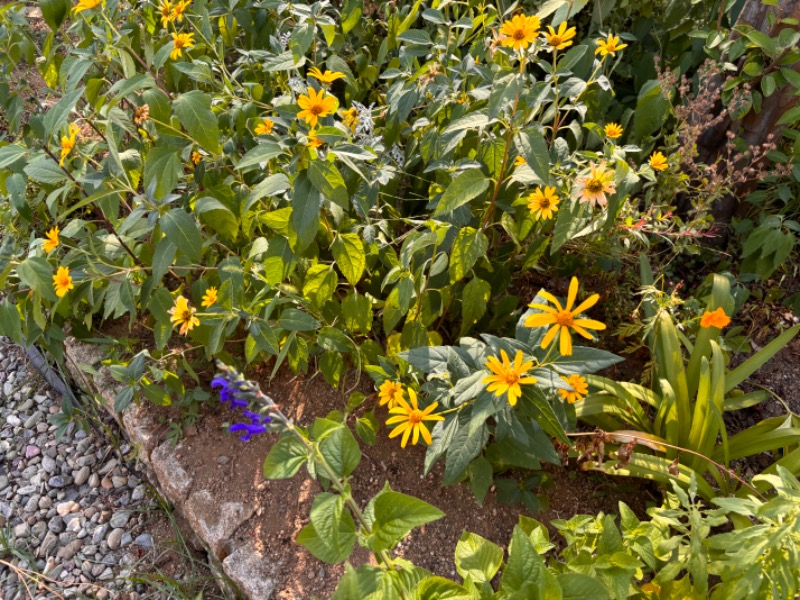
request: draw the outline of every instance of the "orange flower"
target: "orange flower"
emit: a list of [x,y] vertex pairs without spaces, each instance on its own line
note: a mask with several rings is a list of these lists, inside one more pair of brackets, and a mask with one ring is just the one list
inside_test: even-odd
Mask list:
[[313,130],[308,133],[307,137],[308,141],[307,143],[307,147],[315,149],[321,147],[324,142],[317,138],[316,131]]
[[74,288],[68,267],[59,267],[56,273],[53,277],[53,283],[56,295],[60,298],[64,297],[70,290],[74,289]]
[[700,326],[703,328],[715,327],[721,329],[729,325],[731,320],[726,314],[724,310],[720,307],[713,311],[705,311],[701,318]]
[[516,51],[522,49],[526,49],[530,44],[534,42],[538,34],[540,26],[540,21],[538,17],[534,16],[516,15],[510,20],[504,22],[501,28],[501,34],[506,36],[501,42],[503,46],[511,47]]
[[568,377],[562,376],[561,377],[573,390],[558,389],[558,393],[563,400],[571,404],[581,401],[585,397],[588,392],[588,385],[586,379],[580,375],[576,374],[573,374]]
[[333,113],[336,107],[336,99],[332,96],[327,96],[324,91],[318,92],[309,86],[308,91],[308,95],[301,95],[298,100],[298,104],[302,110],[298,113],[297,118],[302,119],[311,127],[316,127],[320,118],[323,118]]
[[343,79],[347,77],[344,73],[332,71],[327,70],[323,72],[317,67],[311,67],[308,72],[308,76],[312,77],[323,83],[331,83],[338,79]]
[[201,161],[203,157],[203,156],[200,152],[195,150],[191,154],[191,155],[190,159],[193,165],[198,165]]
[[599,54],[604,58],[608,55],[615,56],[615,53],[627,47],[628,45],[620,42],[619,36],[613,36],[610,32],[605,40],[597,40],[595,44],[599,45],[594,54]]
[[46,239],[43,244],[43,248],[48,254],[54,250],[60,244],[59,239],[59,229],[57,225],[46,233]]
[[194,47],[194,38],[193,40],[194,33],[171,33],[174,44],[173,50],[169,53],[172,60],[176,60],[182,56],[182,50],[184,49],[188,50]]
[[540,219],[545,220],[553,218],[555,213],[558,209],[559,198],[556,192],[556,188],[551,186],[546,186],[543,191],[541,187],[537,187],[528,197],[528,206],[530,213],[534,216],[536,220]]
[[271,119],[267,118],[263,118],[261,122],[256,127],[254,131],[257,135],[268,135],[271,133],[275,123]]
[[596,203],[602,206],[607,206],[607,200],[606,194],[612,194],[616,191],[614,180],[614,172],[609,170],[605,170],[605,162],[599,164],[601,165],[590,164],[590,174],[579,178],[577,182],[582,188],[580,194],[580,202],[587,202],[594,207]]
[[615,139],[620,138],[623,132],[623,128],[619,124],[615,123],[610,123],[605,126],[604,131],[606,136],[611,139]]
[[570,328],[586,339],[592,340],[592,336],[585,330],[606,330],[606,325],[596,320],[576,318],[580,313],[584,312],[596,304],[599,299],[599,294],[593,294],[573,309],[577,296],[579,284],[577,277],[573,277],[570,283],[566,305],[563,307],[557,298],[551,294],[543,290],[538,293],[556,307],[534,303],[528,305],[543,312],[530,315],[524,321],[524,327],[539,327],[554,326],[545,334],[540,347],[545,348],[553,342],[558,335],[560,338],[560,352],[562,356],[568,356],[572,354],[572,342]]

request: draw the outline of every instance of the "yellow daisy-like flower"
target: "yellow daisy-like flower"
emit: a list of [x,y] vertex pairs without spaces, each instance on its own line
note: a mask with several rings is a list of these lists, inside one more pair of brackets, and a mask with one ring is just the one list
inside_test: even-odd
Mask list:
[[316,127],[320,118],[323,118],[333,113],[336,106],[336,99],[332,96],[327,96],[324,91],[318,92],[309,86],[308,91],[308,95],[301,95],[298,99],[298,104],[302,110],[297,115],[297,119],[304,119],[307,124],[311,127]]
[[606,325],[598,321],[589,319],[577,319],[576,317],[596,304],[599,299],[599,294],[593,294],[579,305],[573,309],[577,296],[579,284],[577,277],[573,277],[570,283],[566,305],[563,307],[557,298],[548,292],[540,291],[541,295],[556,307],[534,303],[528,306],[545,312],[533,314],[527,317],[524,323],[525,327],[544,327],[553,326],[542,339],[541,348],[547,348],[560,332],[560,345],[559,349],[562,356],[568,356],[572,354],[572,342],[570,330],[573,330],[584,338],[591,340],[592,336],[585,330],[606,330]]
[[660,152],[654,152],[649,159],[648,163],[652,169],[657,170],[666,170],[669,165],[666,157]]
[[162,27],[166,28],[170,22],[174,21],[173,5],[170,0],[163,0],[158,6],[158,12],[161,18]]
[[510,20],[504,22],[501,28],[500,33],[506,37],[502,40],[501,44],[506,47],[511,47],[516,51],[521,49],[525,49],[536,40],[540,26],[540,21],[538,17],[534,16],[516,15]]
[[177,23],[181,23],[184,17],[184,14],[191,3],[191,0],[180,0],[173,6],[171,15],[173,20],[177,22]]
[[524,373],[533,367],[533,361],[523,362],[523,354],[521,350],[517,350],[513,365],[505,351],[501,349],[500,353],[502,361],[493,356],[488,359],[486,366],[493,374],[484,378],[481,383],[488,384],[487,391],[492,392],[498,397],[507,394],[508,403],[514,407],[522,394],[521,384],[535,384],[538,380],[533,377],[523,377]]
[[606,136],[611,139],[615,139],[620,138],[623,132],[623,128],[619,124],[615,123],[610,123],[605,126],[604,131]]
[[174,47],[170,54],[171,60],[176,60],[182,56],[183,49],[189,50],[194,47],[194,33],[171,33],[174,43]]
[[606,206],[608,202],[606,194],[613,194],[616,190],[614,180],[614,171],[605,169],[605,163],[603,162],[598,165],[590,163],[590,174],[578,178],[577,183],[582,188],[580,191],[580,202],[588,202],[593,208],[597,203],[601,206]]
[[201,161],[203,157],[203,156],[200,152],[195,150],[191,154],[191,155],[190,159],[193,165],[198,165]]
[[56,226],[50,229],[46,234],[46,239],[43,244],[43,248],[48,254],[60,245],[59,236],[60,229]]
[[576,27],[567,27],[566,21],[563,21],[556,32],[552,26],[548,26],[549,33],[543,33],[544,36],[551,50],[561,50],[566,48],[573,44],[572,40],[576,34]]
[[558,389],[558,393],[563,400],[571,404],[578,402],[584,399],[588,392],[588,385],[585,377],[577,374],[573,374],[566,377],[561,375],[561,377],[572,389],[570,390]]
[[63,166],[65,160],[74,148],[77,141],[77,136],[80,130],[78,126],[74,124],[70,124],[68,128],[68,133],[66,136],[62,136],[61,141],[61,149],[59,166]]
[[517,156],[514,163],[514,167],[519,167],[527,164],[526,160],[523,156],[519,155],[521,156]]
[[215,304],[218,298],[218,292],[217,288],[212,286],[208,288],[204,295],[202,299],[201,306],[204,308],[208,308]]
[[400,382],[394,382],[387,380],[380,385],[378,397],[382,406],[388,404],[388,408],[391,409],[399,405],[399,400],[404,399],[404,391]]
[[604,58],[608,55],[615,56],[615,53],[627,47],[628,45],[620,42],[620,38],[609,33],[606,40],[601,39],[596,41],[598,47],[595,52],[595,54],[599,54]]
[[324,142],[317,137],[316,131],[313,130],[308,133],[307,138],[308,139],[307,143],[307,147],[311,148],[316,149],[322,146]]
[[73,12],[76,13],[82,12],[82,11],[94,8],[100,4],[102,0],[79,0],[78,4],[73,8]]
[[354,107],[349,108],[341,112],[343,123],[353,134],[356,132],[356,128],[360,121],[358,115],[358,110]]
[[323,73],[318,67],[311,67],[308,72],[308,76],[314,78],[323,83],[329,84],[336,80],[347,78],[344,73],[326,70]]
[[74,289],[74,288],[68,267],[59,267],[56,273],[53,277],[53,284],[56,295],[60,298],[64,297],[70,290]]
[[196,309],[189,307],[187,299],[182,296],[178,296],[175,300],[173,308],[167,311],[171,316],[170,321],[175,325],[180,325],[179,334],[186,335],[192,329],[200,323],[199,319],[194,316]]
[[272,131],[275,124],[271,119],[267,118],[263,118],[261,122],[257,125],[254,131],[257,135],[269,135]]
[[412,444],[417,445],[420,435],[429,446],[433,441],[424,421],[440,421],[445,420],[443,416],[431,413],[439,406],[435,401],[423,410],[419,409],[416,392],[409,387],[408,391],[410,403],[402,398],[398,398],[398,405],[388,411],[394,415],[386,421],[386,425],[397,425],[389,435],[390,439],[402,434],[401,447],[405,448],[409,438],[413,433]]
[[701,318],[700,326],[703,328],[716,327],[721,329],[729,325],[731,320],[720,306],[714,311],[705,311]]
[[546,186],[543,191],[541,187],[537,187],[528,197],[528,207],[531,214],[538,220],[540,219],[545,220],[553,218],[554,214],[558,210],[559,198],[556,192],[556,188],[552,186]]

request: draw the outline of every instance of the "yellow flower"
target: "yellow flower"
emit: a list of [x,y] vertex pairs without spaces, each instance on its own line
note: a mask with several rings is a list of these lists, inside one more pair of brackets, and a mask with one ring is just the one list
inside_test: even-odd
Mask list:
[[623,132],[623,128],[619,124],[615,123],[610,123],[605,126],[604,131],[606,136],[611,139],[615,139],[620,138]]
[[599,299],[599,294],[593,294],[579,305],[573,309],[577,295],[579,284],[577,277],[573,277],[570,283],[566,305],[563,307],[553,295],[544,291],[540,291],[541,295],[551,303],[556,307],[533,303],[528,306],[535,308],[545,312],[533,314],[527,317],[524,323],[525,327],[532,327],[553,326],[544,337],[541,344],[542,349],[549,346],[560,332],[560,352],[562,356],[568,356],[572,354],[572,342],[570,328],[589,341],[593,338],[585,329],[604,330],[607,326],[599,321],[588,319],[575,319],[578,315],[595,305]]
[[[186,10],[191,4],[191,0],[179,0],[172,9],[171,16],[172,20],[174,20],[178,23],[182,22],[184,14]],[[162,23],[163,21],[163,15],[162,17]]]
[[392,409],[399,405],[399,401],[405,397],[401,382],[394,382],[387,380],[381,384],[379,391],[379,398],[381,406],[388,404],[388,408]]
[[196,309],[188,306],[188,300],[182,296],[178,296],[175,300],[174,307],[167,312],[172,315],[170,321],[175,325],[180,325],[179,333],[185,335],[193,328],[200,323],[198,318],[194,316]]
[[256,135],[268,135],[271,133],[275,123],[271,119],[267,118],[263,118],[261,122],[256,126],[255,131]]
[[358,111],[355,107],[350,107],[352,108],[342,111],[343,124],[354,134],[356,131],[357,126],[359,122]]
[[508,403],[514,407],[522,393],[520,384],[535,384],[538,380],[533,377],[521,377],[525,372],[532,368],[533,361],[523,362],[523,353],[518,349],[512,365],[507,354],[502,348],[500,352],[502,362],[494,356],[489,357],[486,367],[493,373],[482,380],[483,384],[490,384],[486,390],[498,397],[507,394]]
[[215,304],[217,300],[218,296],[218,292],[217,288],[212,286],[208,288],[204,295],[202,299],[201,306],[204,308],[208,308]]
[[171,60],[176,60],[182,56],[182,50],[184,49],[188,50],[194,47],[193,33],[171,33],[174,43],[174,47],[170,54]]
[[308,133],[307,137],[308,141],[307,143],[307,147],[315,149],[321,147],[324,142],[317,138],[316,131],[313,130]]
[[577,374],[573,374],[567,377],[561,375],[561,377],[573,390],[558,389],[558,393],[563,400],[571,404],[578,402],[584,399],[588,392],[588,385],[585,378]]
[[311,127],[316,127],[320,119],[331,114],[335,110],[336,100],[333,96],[327,96],[324,91],[317,92],[309,86],[308,91],[308,95],[299,95],[298,104],[302,110],[297,115],[297,119],[304,119],[307,124]]
[[317,67],[311,67],[308,72],[308,76],[312,77],[323,83],[331,83],[338,79],[343,79],[347,77],[344,73],[332,71],[327,70],[323,72]]
[[166,28],[170,22],[174,21],[173,6],[171,0],[162,0],[161,4],[158,7],[158,12],[161,17],[162,27]]
[[409,437],[413,432],[412,444],[417,445],[420,435],[429,446],[433,442],[430,433],[423,421],[441,421],[445,419],[442,415],[430,414],[439,406],[435,401],[423,410],[419,410],[416,392],[409,387],[408,392],[411,403],[402,398],[398,398],[398,405],[391,409],[390,414],[396,415],[386,421],[387,425],[398,424],[389,435],[390,439],[402,434],[401,447],[406,448]]
[[600,165],[590,164],[591,173],[588,175],[578,178],[577,182],[582,188],[580,192],[580,202],[588,202],[593,208],[597,203],[601,206],[607,206],[607,200],[606,194],[612,194],[616,191],[614,180],[614,172],[610,170],[605,170],[605,164],[603,161]]
[[595,52],[595,54],[599,54],[603,57],[610,55],[615,56],[615,53],[627,47],[628,45],[620,42],[620,38],[609,33],[606,40],[601,39],[596,41],[598,47]]
[[62,136],[61,141],[61,149],[59,166],[63,166],[65,160],[75,146],[80,128],[74,124],[70,124],[68,128],[68,132],[67,136]]
[[515,160],[514,165],[515,167],[519,167],[527,164],[526,160],[525,158],[521,156],[517,156]]
[[101,0],[79,0],[78,4],[73,8],[73,12],[77,13],[81,12],[85,10],[94,8],[101,3]]
[[701,318],[701,322],[700,324],[701,328],[717,327],[717,328],[722,329],[730,324],[731,320],[726,314],[724,310],[720,307],[713,312],[705,311]]
[[576,34],[576,28],[574,27],[567,28],[567,24],[565,20],[560,25],[557,32],[552,26],[548,26],[549,33],[543,33],[547,42],[551,49],[556,50],[561,50],[566,48],[573,44],[572,38],[574,38]]
[[537,187],[528,197],[528,206],[530,213],[534,216],[536,220],[540,219],[545,220],[553,218],[555,213],[558,209],[559,198],[556,192],[556,188],[552,186],[546,186],[543,191],[541,187]]
[[666,157],[660,152],[654,152],[649,159],[648,163],[652,169],[657,170],[666,170],[668,167],[668,162]]
[[511,47],[515,50],[526,49],[530,44],[534,42],[538,34],[540,23],[539,17],[534,16],[516,15],[510,20],[504,22],[501,28],[500,33],[506,37],[501,42],[504,47]]
[[60,298],[65,296],[69,290],[74,289],[71,276],[67,267],[59,267],[56,273],[53,277],[53,283],[56,295]]
[[59,230],[58,226],[53,227],[46,234],[46,239],[43,244],[43,248],[48,254],[54,250],[60,244],[59,239]]
[[203,156],[200,152],[195,150],[191,154],[191,155],[190,159],[193,165],[198,165],[201,161],[203,157]]

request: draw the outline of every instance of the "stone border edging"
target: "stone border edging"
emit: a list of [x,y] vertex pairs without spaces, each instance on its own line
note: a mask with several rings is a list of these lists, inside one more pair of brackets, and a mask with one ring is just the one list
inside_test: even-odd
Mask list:
[[[99,364],[105,357],[102,347],[85,344],[70,336],[65,341],[65,359],[68,372],[78,386],[91,394],[101,398],[103,407],[113,416],[138,452],[139,457],[146,467],[152,484],[173,506],[175,511],[184,518],[195,536],[203,543],[212,559],[219,564],[226,575],[237,585],[244,596],[252,600],[266,600],[278,589],[274,568],[252,542],[239,540],[235,533],[244,527],[257,510],[253,503],[233,502],[218,503],[211,490],[196,489],[187,462],[183,458],[184,441],[174,447],[169,441],[159,442],[158,424],[142,405],[132,404],[119,415],[114,409],[115,392],[122,386],[112,378],[108,368]],[[82,369],[84,365],[96,370],[97,375],[92,375]]]

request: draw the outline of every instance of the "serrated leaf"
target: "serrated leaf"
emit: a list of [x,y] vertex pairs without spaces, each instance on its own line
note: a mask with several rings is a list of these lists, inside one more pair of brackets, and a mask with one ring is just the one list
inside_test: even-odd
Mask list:
[[480,536],[465,531],[462,534],[455,551],[455,563],[458,573],[464,578],[470,577],[474,582],[490,582],[498,571],[503,561],[504,553],[501,547]]
[[488,246],[488,240],[482,232],[470,227],[465,227],[460,229],[454,242],[450,257],[449,272],[451,284],[463,279],[481,257],[485,256]]
[[264,463],[263,470],[264,477],[268,479],[285,479],[293,477],[306,461],[308,456],[306,448],[298,439],[290,435],[281,438],[276,444],[272,446]]
[[369,542],[370,548],[375,552],[391,549],[410,532],[415,528],[444,517],[444,513],[435,507],[419,499],[397,492],[389,490],[380,492],[372,504],[372,525],[373,535]]
[[488,189],[490,181],[479,169],[470,169],[459,174],[446,189],[438,203],[433,215],[435,217],[451,212],[463,205],[478,197]]
[[173,109],[176,116],[188,133],[199,145],[212,154],[216,154],[220,152],[219,128],[216,116],[211,109],[211,97],[201,91],[195,90],[180,95],[173,103]]
[[319,441],[319,451],[333,470],[336,476],[342,478],[346,477],[354,471],[361,459],[361,452],[357,442],[348,428],[343,425],[332,430]]
[[357,234],[351,233],[346,233],[337,236],[332,246],[332,252],[337,266],[347,280],[351,285],[355,286],[362,277],[366,264],[366,255],[363,242]]

